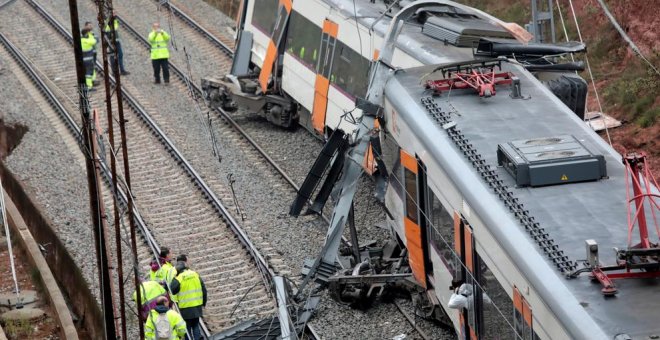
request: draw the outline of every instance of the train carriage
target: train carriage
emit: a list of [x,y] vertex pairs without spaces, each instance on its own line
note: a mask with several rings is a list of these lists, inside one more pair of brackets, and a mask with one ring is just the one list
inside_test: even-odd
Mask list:
[[[443,308],[458,334],[465,339],[647,339],[660,335],[654,311],[658,292],[658,240],[632,234],[634,228],[647,229],[646,221],[655,221],[657,188],[637,172],[644,169],[644,157],[632,154],[623,158],[583,121],[586,84],[574,72],[580,64],[547,62],[546,55],[584,51],[583,44],[552,45],[519,43],[523,36],[515,28],[484,13],[449,1],[415,1],[401,11],[415,10],[390,45],[394,52],[384,60],[379,56],[395,26],[396,11],[379,1],[319,0],[244,0],[239,46],[249,50],[250,66],[224,80],[206,79],[203,85],[212,104],[230,108],[247,97],[256,111],[263,110],[269,120],[287,128],[298,123],[325,139],[338,129],[354,135],[362,113],[357,104],[374,87],[378,64],[390,69],[383,90],[378,114],[380,147],[368,151],[383,167],[368,164],[367,170],[375,170],[388,181],[383,201],[390,215],[386,223],[406,250],[411,273],[431,303]],[[617,250],[598,258],[598,248]],[[467,303],[456,308],[455,300],[462,296]],[[582,273],[589,271],[597,285]]]

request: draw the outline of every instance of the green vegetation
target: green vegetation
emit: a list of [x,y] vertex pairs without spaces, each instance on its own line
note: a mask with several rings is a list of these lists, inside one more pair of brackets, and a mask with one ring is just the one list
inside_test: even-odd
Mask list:
[[8,320],[3,327],[7,335],[11,339],[30,339],[32,334],[34,331],[30,320]]

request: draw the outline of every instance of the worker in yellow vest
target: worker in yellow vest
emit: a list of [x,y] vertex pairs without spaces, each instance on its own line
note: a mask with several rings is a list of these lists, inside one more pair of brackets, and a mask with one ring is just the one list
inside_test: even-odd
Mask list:
[[[106,37],[109,42],[109,49],[108,54],[110,58],[110,64],[114,73],[115,62],[115,58],[117,58],[117,61],[121,75],[129,75],[131,72],[126,71],[123,60],[123,51],[120,37],[118,29],[119,29],[119,20],[117,16],[115,11],[113,10],[111,16],[106,24],[104,28],[104,33]],[[112,44],[112,36],[113,28],[114,28],[115,37],[116,45],[116,51]],[[113,27],[110,26],[111,22]]]
[[186,324],[180,314],[169,308],[167,299],[163,297],[159,297],[155,308],[149,312],[149,315],[145,323],[145,340],[158,340],[163,339],[174,340],[178,340],[182,339],[186,333]]
[[[153,281],[143,281],[140,283],[141,303],[140,302],[141,310],[141,314],[143,319],[147,317],[150,310],[152,310],[156,305],[157,298],[162,297],[169,301],[168,295],[164,287],[159,282]],[[137,291],[134,291],[132,297],[133,301],[137,303]]]
[[151,262],[151,270],[149,274],[150,280],[160,282],[167,285],[170,285],[172,281],[176,276],[177,272],[171,262],[171,256],[169,248],[165,247],[162,247],[159,256],[159,260]]
[[172,294],[176,294],[176,297],[181,314],[187,325],[189,335],[192,336],[192,340],[197,340],[201,339],[201,334],[199,324],[200,317],[203,317],[203,308],[207,302],[207,292],[203,281],[198,273],[188,268],[186,255],[178,255],[176,267],[178,274],[171,284]]
[[[97,57],[97,49],[98,41],[99,41],[96,37],[93,30],[93,26],[91,22],[87,21],[84,25],[84,28],[90,30],[87,34],[88,39],[89,38],[93,38],[94,42],[93,49],[93,54],[94,58],[93,61],[94,65],[96,65]],[[97,75],[95,67],[94,66],[92,77],[93,85],[99,85],[99,82],[97,80]]]
[[97,42],[93,34],[90,34],[90,28],[83,28],[81,31],[81,43],[83,58],[83,64],[85,72],[85,80],[86,86],[89,91],[94,91],[93,85],[94,79],[95,68],[94,59],[94,50]]
[[160,84],[160,70],[162,69],[164,81],[167,85],[169,82],[169,66],[168,62],[169,54],[168,44],[170,39],[170,35],[160,28],[160,24],[155,22],[152,26],[152,31],[149,33],[148,40],[151,46],[151,57],[153,70],[154,72],[155,84]]

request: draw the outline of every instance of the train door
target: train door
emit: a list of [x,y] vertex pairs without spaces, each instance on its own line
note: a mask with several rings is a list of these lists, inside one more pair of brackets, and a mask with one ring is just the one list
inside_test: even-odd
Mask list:
[[[468,284],[472,288],[474,287],[475,268],[474,263],[474,241],[472,229],[465,219],[456,211],[454,214],[454,223],[455,251],[460,258],[460,262],[463,264],[458,270],[458,274],[455,280],[457,285],[464,283]],[[478,339],[478,331],[477,327],[478,321],[475,315],[477,315],[475,306],[476,296],[468,301],[468,308],[458,310],[461,330],[460,330],[459,339],[469,339],[474,340]]]
[[427,195],[427,185],[426,181],[425,168],[422,162],[401,149],[400,154],[404,172],[405,202],[404,226],[408,252],[409,264],[416,280],[425,288],[431,288],[429,281],[427,276],[432,275],[432,268],[430,264],[429,246],[427,233],[428,225],[427,218],[428,214],[426,201]]
[[328,102],[328,94],[330,83],[330,73],[331,73],[335,47],[337,43],[338,24],[326,19],[323,25],[320,49],[320,57],[317,64],[317,73],[315,82],[313,107],[312,116],[312,125],[315,130],[322,134],[324,133],[325,121]]
[[[264,93],[267,91],[269,78],[273,72],[275,62],[280,55],[280,50],[292,9],[292,0],[280,0],[279,2],[278,13],[274,28],[272,32],[270,41],[269,42],[263,64],[258,78],[261,88]],[[254,8],[256,12],[258,9]]]

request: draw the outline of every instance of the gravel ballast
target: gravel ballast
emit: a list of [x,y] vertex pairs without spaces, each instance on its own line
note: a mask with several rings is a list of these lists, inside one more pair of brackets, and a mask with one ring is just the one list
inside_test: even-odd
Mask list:
[[5,161],[6,166],[26,185],[26,190],[36,198],[39,204],[50,219],[61,240],[72,254],[85,279],[91,285],[93,293],[98,294],[98,278],[95,271],[96,262],[91,223],[85,170],[63,142],[63,137],[54,131],[45,115],[11,71],[5,68],[11,60],[1,59],[5,69],[0,74],[0,111],[6,124],[21,124],[27,126],[28,130],[21,141]]
[[[126,65],[131,75],[124,78],[158,109],[157,122],[207,182],[213,187],[228,187],[228,174],[233,175],[237,200],[247,216],[247,223],[258,229],[261,236],[276,248],[295,275],[299,274],[304,259],[316,256],[322,245],[327,229],[326,223],[314,217],[302,217],[295,219],[288,216],[288,209],[295,195],[279,177],[272,175],[270,169],[257,163],[262,162],[243,147],[239,148],[242,142],[219,119],[214,119],[213,130],[217,138],[222,162],[213,155],[208,136],[208,128],[181,85],[173,84],[168,87],[153,85],[152,72],[147,50],[130,37],[127,32],[122,32]],[[409,324],[392,304],[379,304],[366,311],[357,311],[336,303],[325,296],[316,316],[312,323],[324,338],[360,338],[365,339],[390,338],[400,334],[414,335]],[[318,140],[301,128],[294,132],[282,130],[252,116],[239,114],[237,119],[298,183],[302,182],[322,145]],[[384,214],[372,197],[373,183],[369,178],[362,178],[356,201],[356,220],[361,240],[374,239],[382,241],[387,233],[374,225],[384,219]],[[160,18],[164,22],[165,14],[156,12],[156,2],[144,0],[132,1],[114,1],[126,11],[122,15],[146,34],[151,22]],[[223,66],[195,54],[195,48],[186,46],[195,80],[207,74],[216,74]],[[65,0],[51,0],[42,2],[68,27],[68,8]],[[89,1],[81,0],[79,6],[82,21],[97,18]],[[178,51],[172,51],[172,60],[182,66],[184,39],[178,39]],[[201,20],[212,22],[218,14],[218,10],[204,18],[209,9],[195,14]],[[174,20],[172,30],[175,36],[184,31],[180,22]],[[85,200],[81,200],[75,210],[89,212]],[[185,4],[194,9],[202,1],[192,0]],[[82,183],[78,188],[85,188],[84,176],[77,176]],[[48,183],[38,183],[37,188],[49,188]],[[88,224],[77,224],[78,228],[85,228]],[[68,173],[81,174],[81,169]],[[86,191],[77,197],[86,197]]]

